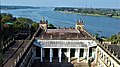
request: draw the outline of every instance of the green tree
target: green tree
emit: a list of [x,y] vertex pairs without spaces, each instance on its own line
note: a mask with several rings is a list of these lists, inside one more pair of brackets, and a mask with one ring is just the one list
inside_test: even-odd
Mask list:
[[21,18],[16,18],[16,21],[14,21],[14,28],[17,30],[28,30],[33,22],[32,20],[28,18],[24,18],[20,17]]
[[[2,67],[2,60],[3,62],[2,55],[3,57],[2,53],[3,55],[2,50],[3,41],[2,36],[2,27],[0,22],[0,67]],[[1,16],[1,18],[2,18],[2,17]]]
[[95,35],[96,38],[99,38],[99,34],[97,32]]
[[39,24],[35,22],[33,24],[32,22],[31,28],[32,30],[36,30],[38,28]]
[[49,23],[48,26],[49,29],[56,29],[56,28],[53,24]]
[[108,38],[107,41],[111,41],[112,44],[120,44],[120,34],[118,33],[119,34],[115,34]]
[[28,18],[24,18],[20,17],[21,18],[17,18],[16,21],[20,23],[24,23],[31,24],[34,22],[32,20]]
[[3,23],[12,21],[12,17],[10,16],[4,16],[3,18],[2,16],[1,22]]

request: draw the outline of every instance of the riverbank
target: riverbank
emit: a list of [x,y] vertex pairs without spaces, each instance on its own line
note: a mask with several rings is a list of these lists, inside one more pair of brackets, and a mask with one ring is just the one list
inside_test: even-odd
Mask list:
[[[65,11],[55,11],[58,12],[66,14],[77,14],[90,16],[103,16],[108,17],[106,15],[94,14],[89,14],[81,13],[77,13]],[[116,18],[120,19],[120,16],[113,16],[110,18]]]
[[114,18],[119,18],[120,20],[120,16],[111,16]]

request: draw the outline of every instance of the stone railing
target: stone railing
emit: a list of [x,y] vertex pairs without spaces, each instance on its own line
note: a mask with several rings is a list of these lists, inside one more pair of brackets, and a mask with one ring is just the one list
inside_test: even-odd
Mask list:
[[8,47],[13,41],[14,43],[14,38],[11,38],[7,39],[4,43],[3,41],[3,45],[2,49],[4,49]]
[[[100,48],[107,54],[108,54],[110,58],[111,58],[119,64],[120,64],[120,60],[115,56],[118,54],[113,53],[115,52],[111,50],[108,46],[109,45],[105,45],[101,44],[101,46],[99,43]],[[102,60],[103,60],[103,59],[102,58]],[[108,64],[108,66],[109,66],[109,65]]]

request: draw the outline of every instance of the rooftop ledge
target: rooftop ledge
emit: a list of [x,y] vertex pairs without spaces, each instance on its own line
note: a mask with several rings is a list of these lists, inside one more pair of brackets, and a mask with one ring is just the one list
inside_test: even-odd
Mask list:
[[92,40],[35,40],[34,43],[34,45],[44,48],[85,48],[97,46],[96,42]]

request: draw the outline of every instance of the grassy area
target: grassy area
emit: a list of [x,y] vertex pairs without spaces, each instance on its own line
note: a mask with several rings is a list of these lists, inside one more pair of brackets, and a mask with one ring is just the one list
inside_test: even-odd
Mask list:
[[114,18],[120,18],[120,16],[111,16]]
[[78,14],[83,15],[94,16],[106,16],[104,15],[94,14],[90,14],[80,13],[76,13],[64,11],[56,11],[58,12],[68,14]]
[[105,16],[105,15],[93,14],[85,14],[81,13],[81,14],[91,16]]
[[[95,16],[106,16],[106,15],[94,14],[90,14],[80,13],[76,13],[65,11],[56,11],[58,12],[68,14],[78,14],[82,15]],[[120,18],[120,16],[112,16],[112,18]]]

